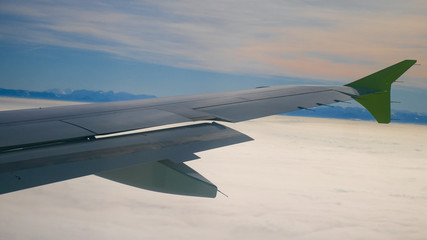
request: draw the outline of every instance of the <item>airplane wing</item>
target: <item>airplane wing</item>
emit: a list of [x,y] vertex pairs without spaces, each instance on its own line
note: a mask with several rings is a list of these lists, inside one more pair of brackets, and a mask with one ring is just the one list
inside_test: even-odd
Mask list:
[[[208,180],[189,167],[183,162],[198,159],[197,152],[252,140],[250,137],[216,122],[237,122],[302,109],[310,108],[354,99],[366,107],[379,123],[390,123],[390,88],[392,83],[414,64],[417,60],[406,60],[344,86],[285,86],[265,87],[247,90],[119,102],[102,103],[8,111],[0,111],[0,193],[6,193],[55,182],[93,174],[115,181],[137,187],[156,191],[176,194],[207,197],[216,197],[217,187]],[[173,123],[189,123],[183,126],[171,126]]]

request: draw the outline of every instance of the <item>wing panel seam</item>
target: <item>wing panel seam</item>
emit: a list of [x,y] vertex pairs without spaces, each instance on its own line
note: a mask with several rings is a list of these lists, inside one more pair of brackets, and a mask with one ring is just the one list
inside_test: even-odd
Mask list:
[[73,126],[78,127],[85,130],[90,132],[94,134],[94,135],[98,135],[99,134],[89,129],[73,123],[68,122],[65,120],[57,120],[59,121]]
[[299,96],[309,94],[326,92],[333,91],[341,93],[341,92],[338,91],[333,89],[326,89],[328,90],[315,91],[303,93],[293,94],[291,94],[283,96],[279,96],[271,97],[261,98],[250,100],[237,102],[221,104],[212,105],[208,106],[194,108],[192,108],[197,110],[201,109],[213,107],[224,106],[233,104],[237,104],[242,103],[259,101],[264,100],[281,98],[288,97]]

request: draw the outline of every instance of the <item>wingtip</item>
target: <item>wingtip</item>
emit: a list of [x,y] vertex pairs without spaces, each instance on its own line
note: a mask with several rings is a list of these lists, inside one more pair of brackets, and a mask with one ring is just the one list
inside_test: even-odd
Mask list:
[[414,59],[406,59],[408,60],[404,60],[404,61],[413,63],[414,64],[418,61]]
[[391,66],[383,69],[370,75],[348,84],[345,85],[357,89],[359,89],[360,93],[368,89],[373,90],[362,94],[360,95],[362,96],[354,99],[361,104],[373,115],[377,122],[386,124],[390,122],[390,98],[391,84],[394,82],[418,61],[416,60],[404,60]]

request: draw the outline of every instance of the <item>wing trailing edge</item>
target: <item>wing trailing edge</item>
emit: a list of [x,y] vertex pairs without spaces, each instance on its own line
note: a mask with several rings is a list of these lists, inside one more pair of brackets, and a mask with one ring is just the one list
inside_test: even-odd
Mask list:
[[[172,192],[176,194],[212,196],[214,186],[194,171],[180,163],[199,158],[195,153],[225,146],[254,140],[248,136],[237,131],[217,123],[201,123],[198,124],[105,138],[59,143],[52,145],[45,145],[21,150],[7,151],[0,154],[0,194],[38,186],[93,174],[99,174],[105,177],[134,186],[165,192]],[[168,184],[155,186],[154,182],[165,180],[161,179],[173,180],[199,187],[192,194],[181,186]],[[135,171],[142,171],[145,167],[150,168],[160,174],[165,174],[169,176],[157,176],[150,174],[135,181]],[[145,165],[162,160],[161,165]],[[130,173],[129,178],[123,178],[124,173]],[[123,177],[117,178],[120,172]],[[123,169],[117,172],[113,172],[118,169]],[[136,170],[128,170],[135,167]],[[146,171],[140,174],[147,174]],[[102,174],[109,171],[109,174]],[[181,174],[181,178],[176,177]]]

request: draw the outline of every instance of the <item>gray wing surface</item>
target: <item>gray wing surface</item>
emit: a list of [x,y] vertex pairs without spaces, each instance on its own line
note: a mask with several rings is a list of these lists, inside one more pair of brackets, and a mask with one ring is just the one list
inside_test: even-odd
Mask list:
[[86,138],[98,135],[108,134],[169,124],[202,120],[216,120],[232,122],[236,122],[322,105],[349,100],[358,94],[356,90],[350,87],[304,86],[279,86],[221,93],[141,100],[107,103],[103,103],[21,110],[5,111],[0,113],[0,130],[2,134],[0,141],[0,149],[9,149],[36,144],[81,138]]
[[[352,86],[286,86],[266,87],[239,91],[117,102],[7,111],[0,112],[0,193],[4,193],[87,175],[94,174],[115,181],[138,187],[156,191],[195,196],[215,197],[217,187],[182,162],[197,159],[196,152],[252,140],[250,137],[217,123],[198,123],[198,121],[216,121],[237,122],[301,109],[305,109],[374,95],[383,96],[383,89],[366,87],[365,77],[361,88],[355,81]],[[384,76],[392,75],[396,79],[416,62],[412,60],[406,60],[369,76],[380,73]],[[192,125],[119,136],[115,136],[111,134],[189,121]],[[379,114],[367,107],[374,116]]]

